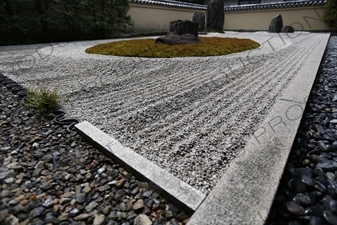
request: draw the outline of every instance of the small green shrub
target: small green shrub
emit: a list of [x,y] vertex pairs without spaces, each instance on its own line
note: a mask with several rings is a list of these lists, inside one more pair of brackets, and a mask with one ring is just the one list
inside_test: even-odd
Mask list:
[[41,87],[38,89],[29,89],[27,92],[27,96],[24,101],[25,105],[26,105],[30,107],[37,112],[40,116],[44,117],[49,113],[53,111],[58,109],[61,101],[61,99],[58,95],[56,91],[51,91],[49,90],[45,87]]
[[249,39],[228,38],[212,37],[199,37],[202,43],[196,44],[184,44],[178,45],[156,44],[154,39],[144,39],[124,41],[120,41],[97,45],[86,49],[86,53],[96,54],[137,57],[160,58],[185,57],[208,56],[213,56],[224,55],[258,48],[260,44]]

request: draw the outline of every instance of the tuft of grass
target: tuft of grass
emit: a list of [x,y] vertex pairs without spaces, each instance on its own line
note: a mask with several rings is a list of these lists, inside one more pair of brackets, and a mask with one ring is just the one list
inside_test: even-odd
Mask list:
[[202,43],[194,44],[168,45],[167,44],[155,43],[155,39],[144,39],[124,41],[120,41],[96,45],[86,49],[85,53],[94,54],[98,54],[119,56],[136,57],[159,58],[188,57],[192,57],[216,56],[251,50],[260,47],[260,44],[250,39],[229,38],[211,37],[199,37]]
[[42,118],[46,117],[46,115],[53,111],[58,109],[60,107],[61,99],[58,95],[56,91],[53,91],[49,90],[45,87],[41,87],[38,89],[28,89],[27,92],[27,96],[24,100],[24,104],[36,111]]

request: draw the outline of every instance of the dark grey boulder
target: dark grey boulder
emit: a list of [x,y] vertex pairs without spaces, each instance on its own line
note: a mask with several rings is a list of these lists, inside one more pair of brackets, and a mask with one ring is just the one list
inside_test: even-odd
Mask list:
[[160,37],[156,39],[155,43],[160,43],[172,45],[179,44],[196,44],[201,42],[198,38],[191,34],[185,34],[181,35],[173,34],[167,34],[166,36]]
[[294,28],[290,26],[286,26],[282,27],[282,28],[281,32],[286,33],[294,33]]
[[174,20],[176,21],[171,21],[169,26],[169,30],[168,34],[178,34],[176,35],[190,34],[195,35],[193,36],[198,37],[198,24],[188,20],[183,21],[181,20]]
[[198,24],[198,31],[204,31],[206,27],[205,26],[205,15],[203,13],[199,12],[195,12],[192,20],[193,22]]
[[281,30],[283,26],[283,22],[281,14],[279,14],[279,15],[272,19],[269,27],[268,32],[274,33],[278,33],[282,31]]
[[224,1],[222,0],[212,0],[208,3],[207,7],[207,11],[206,15],[207,19],[207,30],[212,31],[223,32],[224,20]]
[[183,21],[181,20],[176,20],[170,22],[168,34],[162,37],[157,38],[155,42],[156,43],[160,43],[172,45],[179,44],[193,44],[200,43],[200,41],[198,38],[198,23],[193,22],[188,20]]

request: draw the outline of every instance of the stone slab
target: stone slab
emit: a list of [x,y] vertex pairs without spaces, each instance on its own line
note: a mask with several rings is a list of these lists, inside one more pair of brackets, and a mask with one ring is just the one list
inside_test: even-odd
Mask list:
[[245,147],[240,154],[230,165],[226,172],[190,219],[188,225],[234,224],[247,225],[260,225],[265,223],[276,192],[296,134],[306,105],[307,99],[309,95],[327,44],[330,34],[324,34],[321,41],[312,51],[303,67],[297,74],[280,97],[275,103],[270,112],[260,126],[252,136]]
[[130,172],[139,178],[147,180],[156,184],[159,188],[163,190],[163,194],[169,197],[171,201],[177,204],[188,213],[194,212],[202,202],[206,196],[201,192],[164,170],[134,151],[127,147],[125,147],[115,139],[91,124],[87,120],[75,125],[75,130],[87,139],[98,149],[121,165]]

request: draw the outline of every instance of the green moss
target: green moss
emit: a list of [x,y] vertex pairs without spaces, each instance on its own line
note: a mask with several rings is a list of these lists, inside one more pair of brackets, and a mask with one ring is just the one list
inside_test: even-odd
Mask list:
[[155,43],[155,39],[144,39],[113,42],[104,44],[100,44],[86,49],[86,53],[93,54],[98,54],[120,56],[138,57],[159,58],[187,57],[192,56],[213,56],[224,55],[258,48],[260,44],[249,39],[228,38],[210,37],[199,37],[202,43],[196,44],[175,45],[157,44]]

